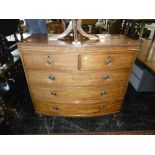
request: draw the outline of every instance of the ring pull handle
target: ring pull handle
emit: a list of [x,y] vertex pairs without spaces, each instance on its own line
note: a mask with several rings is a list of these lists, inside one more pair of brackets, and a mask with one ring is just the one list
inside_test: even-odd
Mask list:
[[48,79],[51,80],[55,80],[55,76],[51,75],[49,75]]
[[52,105],[52,110],[56,111],[59,110],[59,107],[55,105],[53,107]]
[[104,106],[102,105],[100,106],[99,107],[99,111],[103,111],[104,110]]
[[51,96],[56,96],[56,94],[57,96],[56,91],[52,91],[51,94]]
[[108,75],[104,75],[103,78],[105,81],[109,80],[110,78],[110,76]]
[[105,62],[107,65],[111,65],[112,64],[112,60],[110,56],[105,60]]
[[53,65],[54,63],[51,57],[49,56],[47,56],[46,63],[48,65]]
[[103,96],[107,96],[107,92],[101,92],[100,95]]

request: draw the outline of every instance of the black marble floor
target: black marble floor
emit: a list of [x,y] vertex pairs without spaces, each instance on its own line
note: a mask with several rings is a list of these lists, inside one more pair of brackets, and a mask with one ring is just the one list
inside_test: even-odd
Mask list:
[[30,97],[28,91],[26,87],[21,91],[19,97],[17,98],[16,105],[18,113],[6,118],[0,125],[0,134],[58,134],[68,134],[72,133],[73,134],[80,133],[84,134],[89,132],[90,133],[113,132],[118,131],[151,130],[155,130],[155,93],[137,93],[129,83],[126,95],[124,101],[123,107],[120,113],[117,113],[98,117],[86,118],[74,118],[56,117],[40,116],[34,113],[34,111]]

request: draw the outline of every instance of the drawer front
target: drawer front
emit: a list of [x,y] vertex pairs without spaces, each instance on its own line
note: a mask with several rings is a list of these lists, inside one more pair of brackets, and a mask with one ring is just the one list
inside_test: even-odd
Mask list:
[[26,52],[28,53],[24,52],[23,53],[22,55],[25,67],[31,69],[44,69],[42,70],[51,69],[72,69],[70,70],[77,69],[78,67],[78,56],[75,54],[69,53],[71,54],[51,54],[53,55],[46,53],[39,53]]
[[112,99],[118,99],[123,98],[124,92],[126,87],[124,86],[126,85],[114,85],[112,86],[102,86],[94,87],[96,86],[86,87],[58,87],[54,86],[50,88],[46,88],[34,87],[31,88],[32,92],[33,100],[37,102],[43,101],[48,102],[68,103],[83,103],[81,102],[88,103],[92,103],[108,101]]
[[130,71],[130,69],[121,69],[117,70],[108,70],[95,72],[87,71],[68,72],[49,71],[37,70],[27,70],[27,74],[29,79],[30,84],[37,86],[51,86],[55,85],[60,86],[64,85],[75,86],[97,85],[115,84],[122,83],[126,83],[128,79]]
[[44,87],[45,85],[46,87],[53,86],[60,86],[67,85],[72,86],[79,85],[78,80],[79,75],[78,72],[67,72],[53,71],[47,70],[49,71],[37,70],[27,70],[27,74],[29,81],[31,85]]
[[81,57],[81,70],[95,70],[100,69],[98,70],[107,69],[111,69],[124,68],[132,66],[134,60],[135,54],[133,53],[123,53],[123,55],[121,54],[99,54],[95,53],[97,54],[82,54]]
[[114,112],[120,111],[122,103],[122,101],[113,101],[111,102],[104,103],[88,104],[74,104],[52,103],[38,103],[40,102],[35,103],[35,109],[37,113],[49,115],[53,115],[68,116],[90,116],[101,115]]

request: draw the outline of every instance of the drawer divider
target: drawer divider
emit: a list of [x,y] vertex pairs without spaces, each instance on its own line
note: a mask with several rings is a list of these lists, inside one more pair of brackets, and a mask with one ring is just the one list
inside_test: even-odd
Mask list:
[[78,54],[78,70],[82,69],[81,68],[81,56],[82,55]]

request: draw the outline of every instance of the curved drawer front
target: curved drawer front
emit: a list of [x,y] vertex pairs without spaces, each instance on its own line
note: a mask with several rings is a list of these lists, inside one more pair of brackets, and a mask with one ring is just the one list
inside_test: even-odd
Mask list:
[[67,54],[66,53],[60,54],[51,54],[53,55],[46,53],[39,53],[37,56],[37,53],[29,52],[22,54],[23,58],[23,61],[26,68],[33,69],[41,69],[45,70],[50,69],[77,69],[78,65],[77,60],[78,62],[78,59],[77,54],[71,54],[73,53]]
[[76,85],[77,80],[76,82],[77,77],[76,76],[77,74],[72,73],[68,73],[56,71],[52,71],[48,70],[49,71],[38,70],[40,71],[36,70],[27,70],[27,75],[29,79],[30,84],[32,85],[44,87],[45,86],[47,87],[55,85],[61,86],[62,85]]
[[111,86],[102,86],[94,87],[96,86],[86,87],[56,87],[47,88],[33,87],[31,88],[32,92],[33,100],[37,102],[42,101],[48,102],[67,103],[83,103],[81,102],[88,103],[92,103],[108,101],[112,99],[118,99],[123,98],[124,93],[126,86],[124,85],[115,85]]
[[64,72],[53,71],[31,70],[27,70],[27,74],[29,79],[30,84],[37,86],[51,86],[55,85],[60,86],[66,85],[67,86],[74,86],[97,85],[115,84],[122,83],[126,83],[128,79],[130,71],[130,69],[121,69],[119,70],[114,70],[108,71],[110,70],[100,71],[93,71],[95,72],[90,71]]
[[98,70],[107,69],[111,69],[124,68],[132,66],[134,60],[135,54],[133,53],[123,53],[123,55],[122,57],[122,53],[118,54],[100,54],[96,53],[94,54],[81,54],[81,70],[93,70],[100,69]]
[[114,101],[110,102],[103,103],[89,104],[72,104],[54,103],[50,103],[46,102],[46,103],[39,102],[35,103],[35,108],[36,112],[49,115],[53,115],[68,116],[91,116],[100,115],[108,113],[116,112],[120,110],[121,109],[122,101]]

